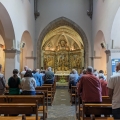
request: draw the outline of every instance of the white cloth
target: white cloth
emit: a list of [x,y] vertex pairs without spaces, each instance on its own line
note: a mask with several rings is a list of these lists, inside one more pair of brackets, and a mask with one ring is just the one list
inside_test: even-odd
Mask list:
[[108,83],[107,87],[111,89],[113,89],[112,103],[112,109],[120,108],[120,69],[116,74],[111,76],[108,82]]
[[26,77],[22,78],[21,84],[22,90],[23,91],[35,91],[36,86],[36,82],[34,78],[32,77]]

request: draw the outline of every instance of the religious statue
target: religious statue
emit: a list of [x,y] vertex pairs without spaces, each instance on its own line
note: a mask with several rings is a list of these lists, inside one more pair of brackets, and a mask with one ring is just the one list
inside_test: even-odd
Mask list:
[[69,46],[67,46],[67,42],[63,39],[64,40],[60,40],[58,43],[58,47],[57,45],[56,48],[57,51],[62,50],[69,50]]
[[57,70],[60,71],[67,71],[68,69],[68,59],[66,55],[61,55],[58,60],[57,65]]

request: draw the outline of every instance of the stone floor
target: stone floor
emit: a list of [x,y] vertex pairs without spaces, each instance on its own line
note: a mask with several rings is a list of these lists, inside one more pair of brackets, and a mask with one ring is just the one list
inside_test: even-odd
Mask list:
[[75,106],[71,106],[70,101],[70,97],[68,91],[68,89],[67,89],[63,87],[64,88],[57,88],[56,91],[55,97],[53,102],[53,106],[49,106],[48,109],[48,119],[46,120],[75,120]]

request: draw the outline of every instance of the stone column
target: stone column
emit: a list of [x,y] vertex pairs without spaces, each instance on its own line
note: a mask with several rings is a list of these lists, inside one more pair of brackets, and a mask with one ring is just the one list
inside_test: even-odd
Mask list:
[[106,61],[107,73],[107,80],[109,80],[111,75],[112,75],[112,71],[111,58],[111,51],[109,50],[107,50],[105,51],[106,55]]
[[8,78],[12,76],[13,69],[17,69],[20,70],[20,51],[16,49],[4,49],[5,55],[5,78],[7,82]]

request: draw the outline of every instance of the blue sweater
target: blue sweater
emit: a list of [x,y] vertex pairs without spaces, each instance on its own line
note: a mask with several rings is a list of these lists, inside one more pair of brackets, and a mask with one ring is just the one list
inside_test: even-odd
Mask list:
[[42,86],[42,77],[39,73],[35,73],[34,75],[33,73],[33,76],[36,81],[37,86]]

